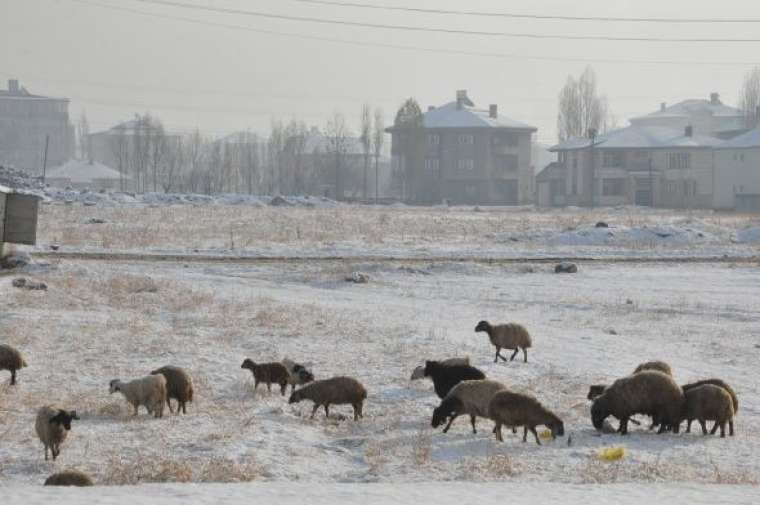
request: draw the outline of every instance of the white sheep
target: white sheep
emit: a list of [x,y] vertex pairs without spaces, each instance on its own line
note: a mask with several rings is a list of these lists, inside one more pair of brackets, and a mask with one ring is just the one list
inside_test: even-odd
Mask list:
[[495,363],[500,358],[504,361],[508,360],[500,354],[501,349],[515,350],[510,359],[511,362],[517,354],[519,349],[522,349],[524,356],[524,360],[527,364],[527,349],[532,346],[532,340],[530,335],[526,329],[521,325],[516,323],[512,323],[496,325],[492,325],[487,321],[480,321],[475,328],[475,332],[486,332],[489,336],[490,341],[496,348]]
[[54,462],[60,453],[60,446],[65,440],[71,428],[71,420],[80,420],[75,411],[67,411],[55,405],[48,405],[39,409],[35,423],[35,430],[44,447],[46,462],[48,459],[48,449],[51,450]]
[[151,375],[125,383],[118,379],[112,380],[109,385],[109,389],[110,393],[121,392],[124,397],[134,407],[134,415],[137,416],[140,405],[145,406],[149,414],[153,414],[157,418],[163,417],[164,405],[166,401],[167,393],[167,385],[166,378],[161,374]]
[[497,381],[491,380],[465,380],[454,386],[441,402],[440,406],[434,409],[432,423],[433,428],[437,428],[449,418],[448,423],[442,432],[447,432],[453,422],[458,416],[466,414],[470,416],[473,432],[476,433],[476,417],[490,418],[488,408],[493,396],[498,392],[506,389],[505,385]]

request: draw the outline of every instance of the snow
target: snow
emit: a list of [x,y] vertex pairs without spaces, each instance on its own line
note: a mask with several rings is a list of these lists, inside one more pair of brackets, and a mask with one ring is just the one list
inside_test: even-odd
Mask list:
[[23,503],[27,505],[48,505],[51,501],[62,504],[89,502],[97,497],[95,503],[106,505],[140,505],[145,504],[186,505],[189,499],[195,505],[213,505],[251,503],[276,503],[282,505],[300,505],[305,501],[311,505],[333,505],[337,503],[361,503],[365,505],[432,503],[439,505],[460,505],[464,503],[502,503],[507,495],[510,505],[532,505],[538,503],[561,503],[565,505],[581,505],[601,503],[614,503],[618,505],[639,505],[643,503],[665,503],[697,505],[713,505],[717,503],[730,503],[735,505],[754,504],[760,500],[760,490],[743,486],[708,486],[688,484],[674,486],[654,485],[622,485],[600,486],[582,485],[574,486],[514,483],[493,484],[444,483],[405,485],[360,484],[337,484],[317,486],[298,484],[172,485],[150,485],[133,488],[61,489],[22,487],[1,488],[8,503]]

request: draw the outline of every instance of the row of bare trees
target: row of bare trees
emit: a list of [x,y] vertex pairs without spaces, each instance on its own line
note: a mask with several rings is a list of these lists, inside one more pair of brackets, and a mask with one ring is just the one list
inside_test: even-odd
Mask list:
[[[86,116],[82,116],[77,126],[79,156],[83,159],[97,159],[119,170],[122,190],[204,193],[294,194],[328,195],[340,199],[345,197],[370,198],[377,195],[380,183],[378,173],[385,140],[383,112],[366,105],[361,108],[358,136],[354,135],[344,115],[338,112],[334,113],[322,128],[307,125],[304,121],[293,119],[286,123],[278,119],[272,120],[269,138],[262,138],[250,132],[239,132],[223,138],[212,138],[197,131],[183,135],[167,132],[160,119],[149,114],[137,115],[132,120],[116,126],[105,134],[105,148],[96,153]],[[374,196],[370,192],[369,175],[374,160],[374,167]]]

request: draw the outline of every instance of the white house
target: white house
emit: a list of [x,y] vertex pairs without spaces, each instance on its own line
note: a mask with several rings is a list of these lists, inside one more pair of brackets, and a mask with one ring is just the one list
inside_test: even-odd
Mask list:
[[714,201],[714,207],[718,209],[732,209],[750,211],[760,211],[760,125],[754,129],[721,145],[715,152],[716,180],[716,189]]
[[664,127],[676,129],[682,131],[688,126],[692,127],[694,133],[698,135],[707,135],[728,138],[745,129],[745,116],[740,109],[723,104],[718,93],[712,93],[709,99],[689,99],[670,106],[665,103],[661,104],[660,110],[640,117],[633,118],[629,121],[633,126],[646,127]]
[[94,190],[107,189],[118,189],[122,186],[122,182],[129,180],[129,177],[103,164],[97,162],[77,160],[70,160],[62,165],[48,171],[46,177],[46,182],[52,186],[61,187],[71,187],[77,189],[90,189]]

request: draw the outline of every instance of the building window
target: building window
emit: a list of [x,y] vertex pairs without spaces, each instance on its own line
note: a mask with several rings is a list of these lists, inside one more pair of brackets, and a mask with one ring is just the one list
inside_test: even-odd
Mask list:
[[458,140],[459,144],[468,145],[473,145],[474,143],[474,135],[468,134],[460,134],[458,138]]
[[440,143],[440,135],[438,134],[429,134],[427,138],[428,140],[428,144],[431,145],[439,145]]
[[619,151],[604,151],[603,154],[602,166],[605,168],[622,168],[624,165],[624,153]]
[[692,197],[696,196],[697,189],[697,185],[696,180],[683,180],[683,192],[684,196],[688,197]]
[[687,169],[691,168],[691,153],[669,153],[668,158],[668,169]]
[[602,196],[623,196],[625,188],[625,180],[622,178],[611,178],[609,179],[603,179],[602,184]]
[[435,158],[427,158],[425,161],[425,169],[427,173],[432,174],[437,174],[439,170],[439,159]]
[[458,161],[458,167],[459,171],[464,172],[473,172],[474,170],[474,160],[472,159],[461,159],[459,160]]

